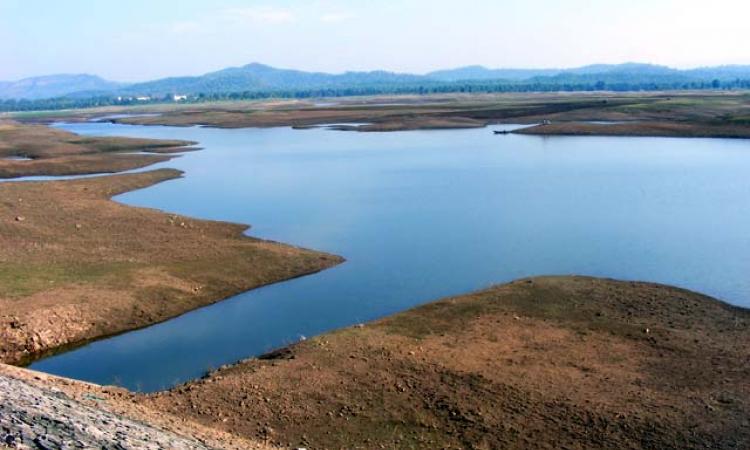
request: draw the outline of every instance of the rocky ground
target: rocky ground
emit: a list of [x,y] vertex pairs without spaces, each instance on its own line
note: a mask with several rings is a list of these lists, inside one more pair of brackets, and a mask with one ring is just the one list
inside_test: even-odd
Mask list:
[[120,416],[85,405],[71,399],[61,392],[40,389],[27,383],[0,376],[0,441],[9,447],[23,449],[107,448],[116,446],[120,448],[185,449],[206,449],[206,446],[197,441],[155,428],[147,424],[135,422]]
[[0,365],[0,447],[41,450],[48,449],[132,449],[197,450],[218,448],[235,450],[246,449],[270,449],[266,444],[246,440],[205,428],[194,423],[150,411],[132,403],[131,395],[124,390],[108,388]]

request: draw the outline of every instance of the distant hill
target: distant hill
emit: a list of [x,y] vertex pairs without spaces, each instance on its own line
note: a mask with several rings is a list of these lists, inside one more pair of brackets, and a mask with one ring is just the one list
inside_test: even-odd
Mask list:
[[105,80],[97,76],[85,74],[60,74],[27,78],[12,82],[0,82],[0,99],[16,98],[37,99],[60,97],[83,91],[104,91],[109,92],[123,87],[125,84]]
[[[750,66],[720,66],[683,70],[657,65],[636,63],[591,65],[568,69],[493,69],[480,66],[469,66],[420,75],[377,71],[334,74],[275,68],[257,62],[240,67],[229,68],[197,76],[173,77],[131,84],[114,83],[92,75],[56,75],[30,78],[13,82],[0,82],[0,100],[17,99],[37,100],[36,104],[23,106],[30,108],[55,108],[110,104],[132,101],[134,97],[147,96],[156,101],[175,94],[212,99],[223,98],[262,98],[270,96],[295,97],[389,94],[408,93],[564,91],[597,90],[629,91],[638,90],[700,89],[721,88],[746,89],[750,87]],[[3,105],[4,110],[13,110],[18,104]]]
[[727,66],[707,67],[694,69],[685,71],[685,73],[694,78],[713,79],[717,79],[721,81],[726,81],[740,79],[746,79],[750,77],[750,66],[746,65],[725,65]]
[[690,70],[680,70],[658,65],[631,63],[612,65],[599,64],[570,69],[491,69],[481,66],[469,66],[455,69],[431,72],[425,75],[402,74],[384,71],[360,72],[348,72],[341,74],[333,74],[276,68],[258,63],[253,63],[242,67],[230,68],[194,77],[176,77],[134,84],[120,90],[119,94],[161,96],[173,93],[192,95],[240,92],[270,92],[332,89],[381,88],[387,87],[396,92],[401,88],[417,86],[433,87],[442,83],[477,83],[493,81],[505,81],[513,85],[540,84],[547,86],[592,84],[605,88],[608,84],[624,89],[628,86],[634,86],[640,89],[652,85],[670,85],[695,82],[710,82],[715,79],[724,80],[739,78],[750,79],[750,66],[730,66]]
[[430,78],[443,81],[503,80],[514,81],[539,80],[566,79],[582,76],[589,78],[600,76],[616,77],[625,75],[650,77],[659,76],[712,77],[718,73],[735,74],[746,76],[750,75],[750,67],[744,66],[727,66],[727,68],[715,68],[697,69],[693,71],[682,71],[664,66],[638,63],[625,63],[613,65],[598,64],[569,69],[490,69],[483,66],[468,66],[455,69],[437,71],[426,74]]
[[578,68],[564,70],[554,76],[543,76],[531,78],[525,81],[530,83],[549,84],[562,86],[581,85],[592,85],[596,88],[605,89],[609,86],[629,86],[645,88],[649,85],[672,85],[687,84],[700,81],[711,82],[714,78],[711,73],[707,72],[704,77],[692,76],[687,72],[663,66],[637,63],[626,63],[615,65],[591,65]]
[[524,80],[540,76],[548,76],[557,75],[563,71],[560,69],[490,69],[483,66],[475,65],[453,69],[436,71],[427,74],[426,76],[432,79],[449,82],[467,80],[493,80],[497,79],[512,80]]
[[563,75],[572,75],[570,74],[583,75],[611,74],[615,73],[628,74],[653,75],[661,75],[676,74],[682,71],[659,65],[629,62],[621,64],[599,64],[589,65],[578,68],[567,69],[560,72]]
[[189,94],[204,93],[208,94],[217,93],[268,90],[290,90],[319,89],[333,87],[387,84],[412,83],[427,80],[420,76],[379,71],[367,72],[349,72],[337,75],[317,72],[308,72],[286,69],[280,69],[257,63],[253,63],[242,67],[230,68],[194,77],[176,77],[135,84],[120,91],[124,93],[146,95],[161,95],[173,93]]

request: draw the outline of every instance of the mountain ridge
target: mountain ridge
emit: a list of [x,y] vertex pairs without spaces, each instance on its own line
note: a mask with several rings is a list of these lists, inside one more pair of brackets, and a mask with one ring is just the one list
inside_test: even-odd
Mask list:
[[85,74],[53,74],[41,76],[24,78],[16,81],[0,81],[0,98],[23,98],[31,100],[49,98],[68,95],[76,91],[93,90],[115,90],[121,88],[127,84],[103,79],[97,75]]
[[563,69],[492,68],[476,65],[434,71],[424,74],[401,73],[381,70],[367,71],[349,71],[335,74],[279,68],[255,62],[243,66],[231,67],[195,76],[176,76],[134,83],[123,83],[111,81],[89,74],[61,74],[27,78],[16,81],[0,81],[0,99],[25,99],[32,100],[65,97],[78,98],[100,96],[146,96],[157,97],[174,94],[191,95],[242,92],[319,90],[330,89],[350,89],[380,87],[436,86],[440,84],[467,82],[478,84],[485,82],[501,82],[513,85],[525,84],[570,85],[596,83],[601,86],[613,85],[706,82],[750,79],[750,65],[729,65],[688,69],[677,69],[660,65],[630,62],[621,64],[594,64],[580,67]]

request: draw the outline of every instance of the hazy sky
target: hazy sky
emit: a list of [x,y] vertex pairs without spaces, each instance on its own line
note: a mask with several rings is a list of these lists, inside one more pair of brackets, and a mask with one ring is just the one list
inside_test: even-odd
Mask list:
[[485,0],[306,0],[181,0],[177,1],[143,0],[110,1],[96,0],[0,0],[0,80],[11,80],[36,75],[56,73],[95,73],[114,80],[135,81],[173,75],[196,74],[255,61],[282,67],[333,72],[378,69],[421,73],[440,68],[474,64],[496,67],[569,67],[593,63],[648,62],[681,67],[726,64],[750,64],[750,0]]

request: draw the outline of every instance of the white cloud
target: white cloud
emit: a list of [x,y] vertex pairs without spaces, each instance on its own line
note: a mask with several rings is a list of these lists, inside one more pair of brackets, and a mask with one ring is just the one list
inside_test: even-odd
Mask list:
[[350,13],[344,12],[333,12],[324,14],[320,18],[321,22],[332,23],[336,23],[346,21],[355,18],[355,15]]
[[272,7],[248,7],[244,8],[232,8],[223,11],[223,15],[228,18],[236,21],[243,22],[263,23],[272,24],[280,24],[294,22],[296,21],[296,17],[293,12],[287,9]]

